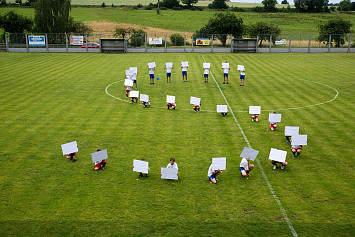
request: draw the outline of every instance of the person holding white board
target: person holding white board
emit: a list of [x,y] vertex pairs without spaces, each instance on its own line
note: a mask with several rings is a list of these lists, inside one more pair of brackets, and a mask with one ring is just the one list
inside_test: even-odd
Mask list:
[[300,145],[292,145],[291,148],[291,150],[293,154],[293,156],[299,158],[302,150],[302,147],[304,146]]
[[174,168],[178,170],[178,166],[176,162],[175,163],[175,158],[170,158],[170,161],[168,165],[167,164],[167,168]]
[[153,63],[148,63],[148,69],[150,80],[150,84],[154,84],[154,74],[155,66],[156,68],[155,62],[151,62]]
[[287,151],[279,150],[280,149],[271,148],[269,156],[269,159],[273,165],[273,167],[274,171],[277,167],[277,164],[281,164],[281,169],[283,170],[286,165],[287,167],[288,163],[286,161]]
[[210,63],[203,63],[204,77],[205,83],[208,83],[208,79],[210,68]]
[[227,83],[225,84],[228,84],[228,74],[230,69],[229,64],[228,62],[224,62],[226,63],[222,63],[222,69],[224,69],[224,71],[223,75],[224,79],[223,83],[224,85],[227,78]]
[[[270,122],[270,129],[271,131],[275,131],[277,127],[277,122],[271,121]],[[276,111],[273,111],[272,114],[276,114]]]
[[188,79],[187,76],[187,69],[189,66],[187,61],[183,61],[185,62],[181,62],[182,73],[183,81],[184,83],[186,78],[186,83]]
[[240,86],[244,86],[245,74],[245,67],[243,67],[243,68],[240,72]]
[[167,83],[171,83],[171,70],[173,67],[173,63],[166,63],[165,68],[167,72]]
[[[94,168],[96,171],[101,170],[99,169],[105,170],[105,167],[107,163],[107,159],[104,159],[100,161],[96,161],[94,167]],[[97,149],[97,152],[101,151],[101,149]]]
[[[139,176],[138,174],[138,178],[144,177],[142,176],[148,177],[148,174],[150,170],[148,166],[146,173],[143,174],[143,172],[140,172]],[[145,162],[147,161],[143,158],[142,157],[141,161]],[[135,168],[134,164],[133,166],[133,170]]]
[[213,169],[213,165],[211,164],[208,171],[208,175],[207,175],[209,179],[210,182],[214,184],[216,184],[218,180],[217,177],[218,175],[222,173],[223,172],[219,169],[215,170]]
[[61,145],[62,151],[64,156],[65,154],[66,156],[66,158],[71,161],[73,162],[77,161],[77,156],[78,148],[77,143],[78,142],[75,141],[71,142],[64,144]]
[[250,159],[251,158],[242,158],[241,162],[240,163],[239,170],[242,176],[246,178],[250,177],[249,176],[250,171],[254,168],[254,165],[249,163]]

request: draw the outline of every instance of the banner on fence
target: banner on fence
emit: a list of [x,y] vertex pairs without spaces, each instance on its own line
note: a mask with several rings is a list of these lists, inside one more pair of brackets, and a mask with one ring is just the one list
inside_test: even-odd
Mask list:
[[279,39],[275,41],[275,45],[286,45],[286,39]]
[[149,45],[162,45],[162,38],[149,38]]
[[77,36],[71,35],[70,38],[70,45],[75,45],[79,46],[83,45],[84,37],[82,36]]
[[206,45],[210,45],[210,39],[208,38],[197,38],[196,41],[196,45],[201,46]]
[[28,40],[29,46],[44,46],[46,45],[45,40],[45,36],[30,36],[32,35],[28,36]]

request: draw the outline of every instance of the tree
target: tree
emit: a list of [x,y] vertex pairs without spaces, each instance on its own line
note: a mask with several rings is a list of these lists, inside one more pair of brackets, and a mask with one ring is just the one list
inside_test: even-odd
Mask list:
[[133,29],[132,30],[130,37],[130,44],[135,47],[139,47],[143,45],[145,41],[145,38],[146,32],[141,29],[137,30]]
[[170,42],[175,46],[180,46],[184,45],[185,40],[183,36],[179,34],[175,33],[177,34],[174,34],[170,35]]
[[167,7],[165,8],[173,9],[175,7],[179,7],[180,3],[179,5],[179,0],[163,0],[161,4],[162,7]]
[[129,28],[121,28],[115,27],[115,32],[113,36],[116,38],[125,38],[127,35],[127,37],[133,32],[133,28],[127,27]]
[[277,37],[281,32],[277,25],[269,23],[261,22],[257,22],[257,23],[249,25],[247,28],[247,32],[248,36],[252,38],[256,38],[258,35],[259,43],[260,41],[259,46],[262,47],[262,42],[265,41],[270,41],[270,35],[272,35],[272,42],[276,42],[275,41]]
[[328,0],[294,0],[294,4],[297,11],[302,12],[320,12],[324,11],[327,7],[328,3]]
[[281,4],[289,4],[287,0],[282,0]]
[[182,0],[182,3],[186,5],[187,5],[188,9],[189,8],[193,7],[191,6],[197,3],[199,1],[197,0]]
[[349,0],[342,0],[341,2],[340,0],[339,6],[339,10],[342,11],[351,11],[352,5],[351,1]]
[[331,41],[335,43],[336,47],[339,47],[345,43],[345,34],[350,34],[352,25],[350,21],[337,18],[336,19],[332,19],[327,22],[323,24],[318,26],[319,30],[319,34],[318,41],[321,42],[325,42],[329,43],[329,35],[333,35],[331,37]]
[[227,5],[225,0],[214,0],[210,5],[209,3],[208,8],[213,9],[228,9],[228,5]]
[[18,14],[13,11],[10,11],[5,14],[1,16],[0,14],[0,27],[4,29],[5,32],[14,33],[22,33],[26,31],[31,31],[31,30],[33,26],[33,20],[24,16]]
[[277,11],[276,4],[277,4],[277,0],[263,0],[262,3],[264,6],[264,10],[267,12],[273,12]]
[[209,20],[207,24],[198,31],[196,32],[195,37],[199,37],[205,35],[216,34],[216,38],[218,38],[221,42],[223,46],[225,46],[227,38],[227,34],[231,34],[235,37],[242,37],[244,32],[244,27],[242,18],[238,18],[235,14],[228,12],[224,13],[215,13],[213,17],[209,18]]

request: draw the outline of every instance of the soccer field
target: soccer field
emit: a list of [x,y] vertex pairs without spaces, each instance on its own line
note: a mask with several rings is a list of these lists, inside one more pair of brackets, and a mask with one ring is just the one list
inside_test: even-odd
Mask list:
[[[0,236],[254,236],[354,236],[354,131],[353,124],[355,54],[62,54],[0,53],[0,106],[1,132],[0,141],[2,170],[0,174]],[[150,96],[152,108],[130,103],[123,86],[124,70],[134,66],[138,67],[138,91]],[[284,136],[284,126],[300,126],[300,134],[308,134],[308,145],[304,147],[300,158],[293,158]],[[248,180],[243,178],[239,174],[240,153],[248,143],[260,152]],[[212,157],[227,157],[227,169],[220,175],[218,185],[208,182],[207,173]],[[283,170],[273,170],[268,158],[270,147],[287,151],[288,166]],[[170,157],[174,157],[179,167],[179,181],[164,180],[160,179],[160,168],[168,164]],[[97,148],[108,149],[109,158],[105,171],[94,171],[91,155]],[[60,145],[75,140],[79,143],[78,161],[74,163],[63,157]],[[137,179],[138,173],[132,171],[133,158],[148,160],[150,169],[149,177]],[[283,115],[276,132],[269,131],[268,114],[274,110]],[[262,110],[258,123],[253,123],[247,109],[251,105],[260,105]],[[149,85],[147,63],[153,61],[157,63],[155,85]],[[230,62],[229,85],[223,84],[221,62]],[[166,110],[165,95],[176,95],[177,110]],[[189,103],[190,96],[201,97],[201,113],[195,113]],[[189,61],[188,82],[182,83],[180,61]],[[166,84],[165,62],[174,62],[172,83]],[[246,65],[245,87],[239,86],[239,73],[236,69],[238,64]],[[228,103],[232,112],[224,117],[216,112],[216,105]],[[212,63],[208,83],[204,83],[202,65],[204,61]]]

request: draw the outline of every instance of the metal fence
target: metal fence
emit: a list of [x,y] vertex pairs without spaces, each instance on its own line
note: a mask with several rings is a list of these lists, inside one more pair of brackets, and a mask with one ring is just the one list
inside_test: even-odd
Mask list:
[[[233,52],[233,36],[228,34],[212,34],[196,36],[192,34],[186,35],[181,35],[180,33],[160,34],[137,34],[125,35],[125,52],[156,52],[160,53],[179,52],[185,52],[212,53],[217,52],[226,53]],[[322,35],[316,34],[312,35],[300,34],[284,35],[260,35],[257,37],[258,45],[255,52],[262,53],[274,52],[287,53],[303,53],[326,52],[355,52],[355,35]],[[0,46],[2,51],[13,52],[101,52],[101,47],[93,48],[89,43],[95,43],[100,44],[101,34],[16,34],[6,34]],[[41,36],[45,43],[41,45],[34,45],[28,40],[33,36]],[[76,36],[81,39],[81,43],[74,43],[72,39]],[[105,38],[112,38],[111,34],[103,34]]]

